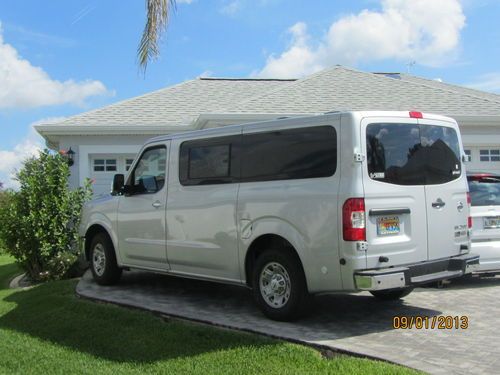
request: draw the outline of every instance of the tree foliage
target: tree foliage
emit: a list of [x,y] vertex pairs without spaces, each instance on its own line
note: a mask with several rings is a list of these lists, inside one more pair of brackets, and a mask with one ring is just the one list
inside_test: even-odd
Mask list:
[[138,59],[140,68],[145,71],[150,60],[158,57],[159,53],[159,44],[161,37],[167,26],[171,10],[175,8],[176,5],[175,0],[145,0],[147,15],[146,22],[140,43],[137,50]]
[[11,254],[34,282],[49,279],[59,279],[67,276],[78,260],[79,255],[78,240],[78,228],[82,206],[91,195],[90,184],[86,182],[85,187],[74,190],[70,190],[67,183],[70,172],[67,162],[62,156],[45,150],[37,157],[33,157],[25,161],[23,167],[17,174],[17,179],[20,184],[20,190],[6,192],[8,203],[0,207],[0,238],[6,251]]

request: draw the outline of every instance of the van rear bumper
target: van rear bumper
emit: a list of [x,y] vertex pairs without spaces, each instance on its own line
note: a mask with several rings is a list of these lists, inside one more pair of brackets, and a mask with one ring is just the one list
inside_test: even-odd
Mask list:
[[458,256],[444,259],[421,262],[393,268],[377,269],[358,271],[354,272],[355,285],[358,290],[374,291],[409,287],[458,277],[475,271],[479,266],[479,255],[471,254],[466,254]]

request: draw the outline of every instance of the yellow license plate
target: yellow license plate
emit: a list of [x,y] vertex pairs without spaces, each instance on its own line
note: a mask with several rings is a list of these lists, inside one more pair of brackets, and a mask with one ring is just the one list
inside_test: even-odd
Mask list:
[[377,218],[377,234],[380,235],[390,235],[399,234],[400,232],[400,224],[399,217],[397,216],[390,216],[388,217],[381,217]]

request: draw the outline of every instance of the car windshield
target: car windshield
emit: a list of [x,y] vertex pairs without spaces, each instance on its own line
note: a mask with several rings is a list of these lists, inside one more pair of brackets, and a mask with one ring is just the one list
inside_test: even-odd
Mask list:
[[469,188],[471,198],[471,202],[472,206],[481,206],[500,205],[500,176],[484,175],[471,175],[473,176],[468,176]]

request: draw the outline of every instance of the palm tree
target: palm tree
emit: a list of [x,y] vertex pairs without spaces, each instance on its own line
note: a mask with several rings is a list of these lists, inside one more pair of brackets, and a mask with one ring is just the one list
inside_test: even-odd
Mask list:
[[145,0],[147,12],[147,21],[137,50],[139,67],[144,71],[146,70],[148,62],[152,59],[157,58],[160,52],[159,43],[161,37],[167,26],[171,9],[175,9],[176,5],[175,0]]

